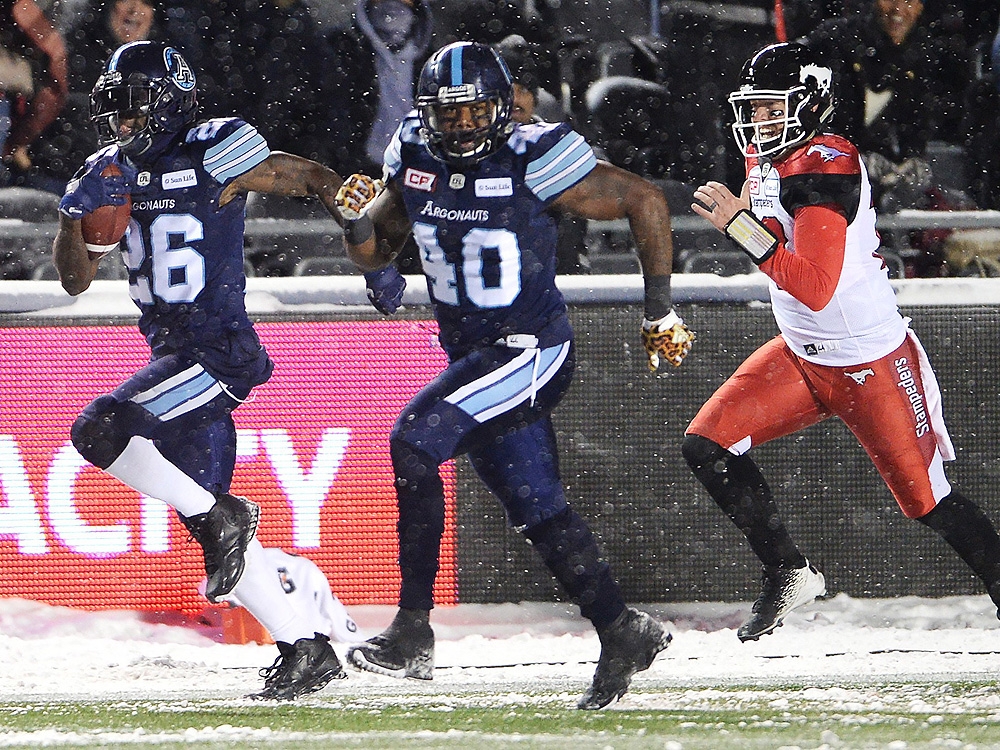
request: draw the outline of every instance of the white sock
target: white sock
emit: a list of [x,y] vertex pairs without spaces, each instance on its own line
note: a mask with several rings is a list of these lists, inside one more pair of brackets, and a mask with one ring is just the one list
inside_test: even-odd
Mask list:
[[134,435],[130,440],[125,449],[105,471],[139,492],[164,501],[186,518],[208,512],[215,503],[215,497],[163,456],[151,441]]
[[245,553],[245,568],[239,582],[232,592],[238,601],[267,629],[274,640],[292,643],[302,638],[314,638],[317,632],[324,633],[325,627],[318,613],[303,612],[298,609],[293,598],[284,593],[276,568],[270,564],[259,541],[254,537]]

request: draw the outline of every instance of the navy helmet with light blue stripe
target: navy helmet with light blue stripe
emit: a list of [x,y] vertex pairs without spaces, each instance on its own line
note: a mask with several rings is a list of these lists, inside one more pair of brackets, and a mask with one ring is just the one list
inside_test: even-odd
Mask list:
[[[175,48],[158,42],[141,41],[124,44],[112,53],[95,85],[90,97],[90,114],[102,145],[118,144],[122,152],[133,157],[146,153],[157,140],[168,139],[194,121],[197,109],[196,80],[193,70]],[[123,138],[119,130],[120,120],[139,116],[147,118],[144,126]]]
[[[506,64],[495,50],[484,44],[469,42],[456,42],[440,49],[425,63],[418,81],[416,104],[422,127],[421,131],[431,155],[439,160],[455,166],[468,166],[478,163],[501,148],[513,130],[514,125],[511,119],[513,100],[513,83]],[[458,128],[451,121],[456,108],[473,104],[474,127]],[[476,112],[475,104],[484,103],[489,105]]]

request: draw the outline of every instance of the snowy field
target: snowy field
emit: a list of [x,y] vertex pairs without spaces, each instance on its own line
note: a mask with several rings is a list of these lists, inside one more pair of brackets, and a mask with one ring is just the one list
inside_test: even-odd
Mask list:
[[[466,605],[438,609],[431,615],[437,637],[437,666],[433,682],[400,681],[350,670],[348,677],[294,704],[259,704],[242,698],[261,684],[255,670],[272,662],[274,646],[218,644],[208,631],[146,622],[131,612],[84,613],[17,599],[0,600],[0,747],[459,747],[738,748],[1000,748],[1000,623],[988,598],[860,600],[840,595],[793,613],[776,633],[755,643],[740,644],[734,631],[750,608],[748,604],[674,604],[642,607],[668,623],[675,640],[647,672],[637,675],[627,696],[601,713],[579,712],[573,706],[592,676],[599,650],[598,639],[567,604]],[[365,637],[380,631],[395,613],[391,607],[354,607],[350,609]],[[192,713],[205,717],[179,724],[122,720],[121,714]],[[432,729],[407,729],[406,715],[420,717],[429,711]],[[504,716],[512,722],[541,722],[541,730],[503,728]],[[502,725],[491,729],[477,725],[484,713],[496,712]],[[371,732],[355,729],[358,715],[371,715]],[[107,719],[79,717],[96,707],[109,711]]]

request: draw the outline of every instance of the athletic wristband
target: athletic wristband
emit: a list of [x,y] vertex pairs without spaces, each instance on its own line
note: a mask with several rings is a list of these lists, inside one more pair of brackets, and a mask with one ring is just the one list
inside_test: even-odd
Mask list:
[[672,310],[670,279],[669,275],[644,277],[644,317],[649,320],[659,320],[668,314]]
[[344,225],[344,233],[346,241],[352,245],[361,245],[371,238],[374,232],[373,222],[369,216],[363,214],[359,218],[352,220],[345,220]]
[[776,250],[779,244],[778,238],[747,209],[740,209],[725,227],[725,233],[728,238],[737,244],[740,249],[747,253],[758,266],[768,259]]

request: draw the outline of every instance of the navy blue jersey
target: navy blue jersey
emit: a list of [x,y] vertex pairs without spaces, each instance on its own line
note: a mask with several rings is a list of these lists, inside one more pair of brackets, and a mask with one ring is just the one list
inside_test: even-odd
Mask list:
[[154,161],[139,165],[137,183],[131,194],[131,220],[122,248],[129,274],[130,293],[141,312],[139,326],[155,358],[174,353],[190,356],[222,382],[250,387],[266,381],[273,367],[253,329],[244,304],[245,281],[243,249],[245,195],[241,194],[220,209],[218,196],[229,182],[262,162],[270,153],[264,138],[250,125],[234,117],[207,121],[180,133],[174,143]]
[[572,336],[564,301],[555,284],[557,225],[548,208],[561,194],[584,178],[597,165],[594,153],[585,140],[568,125],[544,123],[517,126],[505,146],[476,166],[459,169],[432,158],[419,134],[419,120],[412,115],[403,121],[385,153],[385,180],[397,180],[404,199],[439,325],[441,345],[453,360],[480,346],[489,345],[510,334],[534,334],[543,348],[569,340]]

